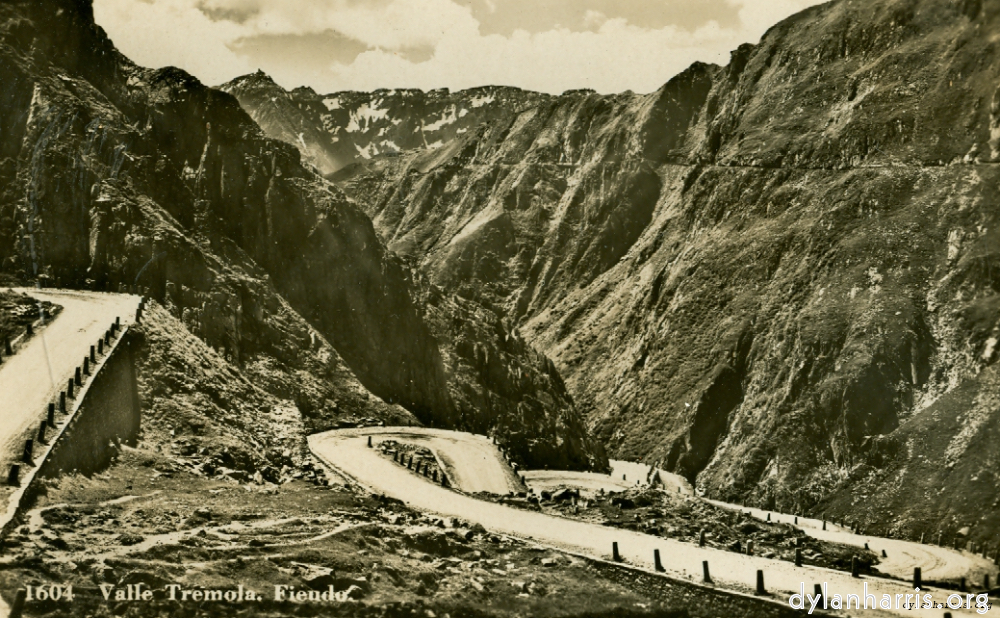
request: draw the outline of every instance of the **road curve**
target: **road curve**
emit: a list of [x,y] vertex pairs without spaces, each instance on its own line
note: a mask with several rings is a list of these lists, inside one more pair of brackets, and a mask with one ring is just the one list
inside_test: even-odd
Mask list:
[[[623,558],[634,565],[652,570],[654,550],[659,549],[668,574],[693,581],[702,581],[702,561],[708,561],[716,585],[733,590],[752,591],[755,586],[757,569],[764,570],[766,587],[775,598],[784,602],[804,584],[808,593],[815,583],[828,583],[830,595],[864,594],[864,584],[868,583],[868,592],[877,595],[913,594],[913,589],[901,582],[878,578],[852,578],[850,574],[816,567],[796,567],[790,563],[697,546],[673,540],[508,507],[475,499],[461,493],[442,488],[410,473],[367,447],[367,430],[341,430],[312,435],[309,440],[310,449],[320,460],[369,489],[403,501],[416,509],[478,522],[491,531],[518,536],[600,558],[610,558],[612,543],[617,542]],[[942,609],[892,610],[883,615],[942,617]],[[975,610],[950,610],[953,615],[978,615]],[[947,596],[940,591],[930,591],[936,594],[935,600],[944,602]],[[876,612],[865,611],[865,615],[880,615]]]
[[78,291],[15,289],[37,299],[51,302],[62,306],[62,311],[49,323],[39,330],[9,358],[4,358],[0,367],[0,473],[5,475],[9,464],[19,460],[23,451],[25,434],[37,429],[47,409],[48,403],[58,400],[58,396],[83,360],[89,350],[119,316],[123,326],[132,323],[139,300],[138,296]]
[[[582,491],[584,495],[592,495],[602,490],[606,492],[616,492],[649,486],[654,470],[646,464],[617,460],[610,460],[611,472],[607,474],[558,470],[524,470],[523,474],[529,486],[536,493],[546,490],[553,491],[563,486],[576,488]],[[694,495],[693,490],[684,478],[657,468],[655,472],[659,486],[667,492]]]
[[969,552],[962,552],[943,547],[902,540],[855,534],[848,529],[828,522],[824,531],[822,520],[800,517],[784,514],[711,500],[706,500],[714,505],[747,513],[763,521],[770,513],[771,521],[789,523],[797,526],[808,535],[820,540],[862,547],[867,544],[869,548],[879,554],[884,550],[886,554],[877,567],[879,571],[887,575],[904,579],[911,579],[914,567],[921,567],[923,579],[927,581],[957,581],[963,576],[973,585],[981,584],[984,575],[989,574],[992,581],[996,581],[997,569],[993,562]]
[[485,436],[471,433],[416,427],[372,427],[361,429],[338,430],[338,436],[372,436],[375,445],[384,440],[394,440],[427,447],[434,451],[448,474],[451,485],[467,493],[487,492],[502,495],[522,490],[519,481],[505,460],[498,446]]

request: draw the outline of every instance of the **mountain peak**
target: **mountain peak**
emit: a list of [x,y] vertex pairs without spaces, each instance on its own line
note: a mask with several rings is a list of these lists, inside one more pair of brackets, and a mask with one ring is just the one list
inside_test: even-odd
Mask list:
[[258,88],[264,87],[271,88],[281,88],[273,79],[269,74],[258,68],[255,72],[239,76],[219,86],[218,88],[227,91],[232,88],[249,88],[247,87]]

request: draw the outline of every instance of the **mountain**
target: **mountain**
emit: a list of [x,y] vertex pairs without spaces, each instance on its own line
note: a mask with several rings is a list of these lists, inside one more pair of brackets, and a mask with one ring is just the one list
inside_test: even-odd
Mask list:
[[498,115],[509,116],[518,108],[532,105],[548,96],[515,88],[487,87],[454,93],[445,88],[428,92],[413,89],[379,90],[373,93],[349,92],[320,95],[307,86],[286,91],[261,71],[226,82],[220,89],[233,95],[268,135],[294,145],[301,151],[305,160],[326,175],[382,155],[390,155],[418,148],[434,148],[468,132],[470,128],[495,119]]
[[[725,67],[695,64],[654,93],[601,96],[583,91],[516,101],[451,140],[361,162],[332,177],[371,217],[381,239],[439,286],[504,314],[524,338],[553,358],[592,430],[616,457],[643,459],[689,477],[709,496],[849,518],[899,535],[938,531],[947,538],[966,527],[984,540],[1000,529],[997,504],[1000,423],[997,367],[1000,307],[1000,5],[979,0],[839,0],[808,9],[771,28],[757,44],[738,47]],[[471,95],[456,93],[458,109],[471,108]]]
[[292,400],[313,430],[327,428],[347,417],[410,418],[429,425],[494,434],[522,464],[578,468],[605,467],[604,451],[587,436],[579,415],[553,363],[512,333],[500,317],[468,300],[449,296],[417,275],[380,242],[369,218],[338,189],[302,163],[299,150],[266,136],[231,95],[207,87],[177,68],[144,69],[121,55],[94,20],[90,0],[4,2],[0,7],[0,77],[4,83],[0,132],[0,269],[11,276],[67,287],[115,290],[137,285],[233,367],[250,372],[271,395]]

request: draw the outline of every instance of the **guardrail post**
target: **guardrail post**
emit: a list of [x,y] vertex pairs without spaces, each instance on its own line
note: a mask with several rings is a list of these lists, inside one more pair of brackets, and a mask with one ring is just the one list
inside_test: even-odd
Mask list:
[[817,605],[818,607],[822,600],[822,588],[821,584],[814,584],[814,596],[817,600]]
[[794,518],[794,524],[797,525],[798,525],[798,518],[796,515]]
[[701,529],[699,536],[699,546],[704,547],[706,540],[706,534],[705,530]]
[[766,590],[764,584],[764,574],[763,570],[757,570],[756,585],[756,593],[759,595],[766,595]]
[[710,575],[709,566],[709,562],[706,560],[702,562],[703,568],[703,579],[704,583],[713,583]]
[[922,587],[922,578],[921,567],[915,567],[913,574],[913,587],[918,588]]
[[115,322],[115,327],[116,329],[120,328],[120,316],[117,316]]
[[34,334],[33,330],[33,326],[30,322],[27,324],[26,331],[26,335],[30,337]]
[[654,567],[655,571],[660,572],[666,571],[665,570],[662,564],[660,550],[658,549],[654,549]]
[[885,558],[887,557],[886,550],[884,549],[882,549],[881,552],[882,557]]
[[966,579],[964,576],[960,578],[960,588],[959,588],[961,592],[966,592],[967,587],[966,584]]
[[823,520],[822,525],[822,530],[827,530],[827,524],[826,520]]
[[90,373],[90,366],[89,357],[84,357],[83,364],[83,374],[89,377]]
[[7,484],[14,487],[19,486],[20,482],[19,477],[20,465],[16,464],[12,464],[10,468],[7,480]]
[[433,473],[432,478],[434,482],[437,482],[438,480],[438,474],[437,470],[434,470]]
[[373,446],[372,441],[372,437],[370,436],[368,436],[367,441],[367,446],[368,448],[372,448]]
[[446,475],[442,472],[441,475],[441,483],[442,487],[447,487],[448,485],[448,480]]
[[104,353],[104,342],[103,338],[98,340],[97,345],[97,350],[98,354],[103,355]]
[[10,618],[22,618],[26,600],[26,589],[19,589],[16,593],[9,617]]
[[40,424],[38,432],[37,440],[39,444],[43,444],[45,441],[47,422],[43,420]]
[[858,561],[857,556],[852,556],[851,563],[851,575],[855,578],[859,577],[859,565]]
[[47,421],[50,427],[55,427],[55,403],[49,403],[48,407]]
[[618,544],[615,540],[613,543],[613,560],[616,562],[622,562],[621,556],[619,550]]
[[31,439],[26,440],[24,450],[22,456],[22,460],[24,463],[31,464],[33,463],[33,440]]
[[766,520],[768,522],[772,521],[771,520],[771,514],[769,513],[767,513]]
[[96,363],[96,351],[95,346],[90,346],[90,354],[89,358],[91,363]]
[[9,336],[4,336],[4,353],[8,356],[12,356],[13,352],[11,342]]
[[67,406],[66,399],[67,395],[66,391],[60,391],[60,413],[65,414],[67,411]]
[[983,583],[984,590],[989,590],[990,588],[990,575],[985,573],[984,578],[984,585]]
[[80,367],[75,367],[75,373],[74,380],[77,387],[82,386],[82,376]]

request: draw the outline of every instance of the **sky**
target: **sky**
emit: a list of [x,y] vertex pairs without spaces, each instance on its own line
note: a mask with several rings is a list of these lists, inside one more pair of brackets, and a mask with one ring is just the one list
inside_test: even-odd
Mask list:
[[730,51],[745,42],[756,43],[771,25],[821,0],[93,0],[97,20],[124,54],[147,67],[178,66],[212,86],[260,69],[285,88],[309,86],[321,93],[382,88],[461,89],[485,85],[505,85],[552,93],[587,87],[602,93],[654,91],[695,61],[727,64]]

